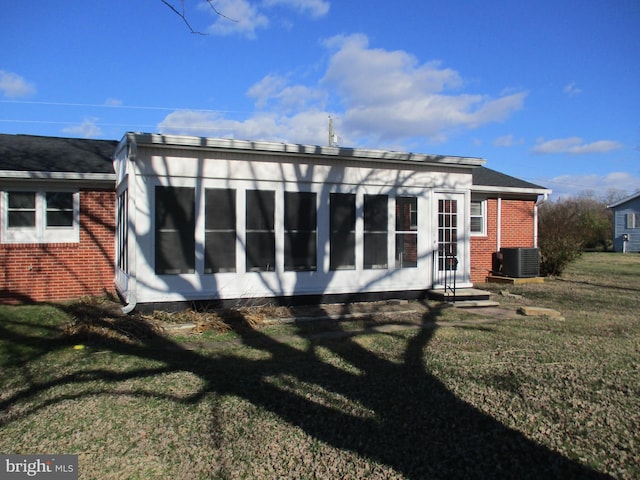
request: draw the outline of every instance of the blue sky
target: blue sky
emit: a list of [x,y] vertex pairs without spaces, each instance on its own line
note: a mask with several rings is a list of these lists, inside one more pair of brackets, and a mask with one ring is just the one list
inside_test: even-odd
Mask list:
[[[636,0],[471,1],[287,0],[154,0],[0,1],[0,132],[7,133],[118,139],[127,131],[157,132],[325,145],[330,115],[343,147],[362,147],[486,158],[488,167],[553,189],[555,197],[589,191],[601,196],[640,191],[640,3]],[[166,3],[183,13],[194,32]]]

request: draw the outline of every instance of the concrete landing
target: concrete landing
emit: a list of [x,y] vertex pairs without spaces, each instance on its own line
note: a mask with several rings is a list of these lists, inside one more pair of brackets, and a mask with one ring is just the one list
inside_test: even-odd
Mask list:
[[[490,297],[490,292],[473,288],[460,288],[456,289],[455,300],[456,303],[466,301],[489,301]],[[428,291],[429,297],[430,298],[437,301],[449,302],[453,302],[454,300],[453,292],[449,290],[438,289]]]

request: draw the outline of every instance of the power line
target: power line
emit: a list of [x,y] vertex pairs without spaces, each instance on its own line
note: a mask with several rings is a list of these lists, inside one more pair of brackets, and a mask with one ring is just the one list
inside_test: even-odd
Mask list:
[[211,113],[251,113],[250,111],[230,110],[200,109],[202,108],[173,107],[157,106],[147,106],[120,104],[115,103],[113,104],[105,103],[101,104],[66,102],[31,101],[20,100],[0,100],[0,103],[31,105],[56,106],[69,107],[103,108],[127,109],[150,110],[173,111],[187,111]]

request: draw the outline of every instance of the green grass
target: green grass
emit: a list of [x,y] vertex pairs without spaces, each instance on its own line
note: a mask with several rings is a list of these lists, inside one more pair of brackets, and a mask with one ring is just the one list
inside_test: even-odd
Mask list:
[[[400,318],[264,326],[253,329],[234,327],[230,333],[167,337],[142,318],[114,318],[103,303],[0,308],[0,453],[79,453],[81,479],[210,478],[598,478],[599,473],[627,479],[640,478],[640,255],[591,253],[572,265],[563,277],[516,287],[488,285],[505,309],[534,305],[559,309],[565,320],[530,317],[496,320],[430,304],[408,304],[417,311]],[[396,325],[403,327],[375,333],[371,328]]]

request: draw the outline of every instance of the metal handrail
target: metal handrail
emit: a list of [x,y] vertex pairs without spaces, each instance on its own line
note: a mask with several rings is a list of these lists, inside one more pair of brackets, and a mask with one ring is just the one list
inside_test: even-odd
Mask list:
[[[457,302],[456,301],[456,276],[458,264],[457,256],[449,254],[446,254],[444,260],[445,260],[444,267],[444,281],[445,299],[449,290],[453,293],[453,303]],[[453,279],[453,284],[451,287],[451,274]]]

